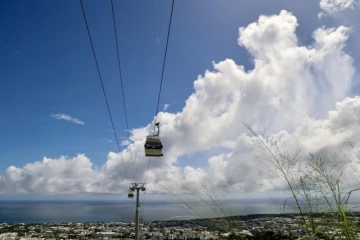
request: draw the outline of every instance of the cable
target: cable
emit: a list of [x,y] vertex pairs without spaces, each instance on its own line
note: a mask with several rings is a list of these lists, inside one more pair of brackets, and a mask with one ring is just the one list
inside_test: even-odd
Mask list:
[[146,180],[145,183],[147,183],[148,176],[150,165],[150,156],[148,159],[148,167],[146,176]]
[[[113,25],[115,36],[117,53],[117,57],[119,74],[121,85],[123,101],[123,106],[125,118],[126,126],[128,137],[129,143],[130,141],[130,136],[129,131],[127,114],[126,107],[124,91],[122,73],[121,68],[121,64],[119,51],[118,42],[117,31],[114,11],[113,0],[111,0],[112,13]],[[133,171],[134,178],[134,182],[136,182],[135,175],[135,171],[134,164],[131,151],[131,148],[129,148],[129,152],[130,154]]]
[[[169,21],[167,37],[165,51],[163,63],[162,72],[161,78],[159,91],[157,105],[156,113],[155,118],[154,127],[154,131],[155,133],[156,121],[157,117],[159,108],[160,99],[162,87],[163,80],[165,68],[166,59],[168,46],[169,39],[171,27],[173,13],[174,5],[174,1],[176,0],[172,0],[172,6],[170,15],[170,19]],[[149,157],[148,160],[148,167],[147,171],[145,184],[147,184],[149,170],[150,168],[150,161],[151,157]],[[144,193],[144,198],[143,200],[145,204],[145,199],[146,195]],[[144,212],[144,207],[145,209],[144,205],[141,210]]]
[[85,12],[83,5],[82,0],[80,0],[82,11],[86,26],[88,35],[91,45],[92,50],[96,65],[99,78],[102,88],[103,93],[105,98],[107,108],[110,119],[114,134],[117,144],[118,148],[122,161],[126,176],[127,180],[128,178],[129,180],[128,175],[125,165],[124,160],[122,156],[120,147],[117,136],[113,121],[107,98],[101,75],[99,68],[98,63],[95,52],[89,28],[86,17]]
[[[146,199],[146,190],[143,195],[144,196],[143,199],[143,203],[144,203],[141,209],[141,213],[140,216],[142,216],[143,218],[145,205]],[[152,157],[149,157],[148,160],[148,166],[146,175],[145,184],[146,186],[148,177],[150,165],[150,158]]]
[[[172,5],[170,17],[168,28],[168,31],[166,44],[164,58],[163,62],[162,73],[161,78],[159,91],[157,105],[156,113],[155,118],[155,124],[156,124],[157,117],[159,108],[160,99],[162,87],[164,73],[166,60],[168,45],[170,33],[172,20],[174,4],[174,0],[172,0]],[[154,133],[155,131],[155,125],[154,126]]]

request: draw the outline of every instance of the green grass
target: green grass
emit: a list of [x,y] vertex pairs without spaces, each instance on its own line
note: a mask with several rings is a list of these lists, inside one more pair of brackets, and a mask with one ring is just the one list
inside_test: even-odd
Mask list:
[[[183,187],[174,183],[174,185],[162,185],[162,187],[168,191],[177,201],[174,203],[184,207],[187,209],[197,217],[203,220],[209,230],[214,231],[224,231],[222,232],[232,231],[232,226],[231,221],[228,217],[233,216],[234,214],[229,204],[224,196],[222,196],[222,200],[219,195],[207,188],[203,185],[195,187],[191,189]],[[186,192],[187,197],[189,198],[185,199],[184,194],[177,193],[176,189],[180,189],[179,188]],[[190,196],[199,201],[195,204],[191,204],[189,200]]]
[[[358,227],[349,220],[353,216],[349,207],[349,200],[352,194],[360,189],[353,189],[346,192],[342,180],[345,167],[349,165],[349,161],[346,153],[340,156],[333,154],[332,157],[309,154],[302,156],[300,149],[296,151],[291,155],[288,150],[285,143],[280,144],[276,142],[267,140],[261,135],[257,134],[249,125],[244,124],[254,137],[253,144],[258,147],[260,154],[259,160],[263,165],[268,166],[268,170],[265,174],[273,178],[280,178],[285,185],[280,189],[265,189],[269,193],[273,190],[284,191],[295,204],[291,204],[285,200],[282,204],[277,203],[279,212],[285,214],[285,209],[291,208],[297,212],[296,216],[300,216],[300,223],[302,228],[306,233],[305,239],[328,239],[332,238],[319,229],[319,214],[322,220],[326,220],[331,227],[335,229],[340,229],[339,237],[348,240],[358,239],[357,236]],[[214,217],[222,220],[223,226],[222,231],[226,231],[232,233],[232,239],[237,239],[241,236],[235,236],[234,229],[228,217],[234,215],[224,196],[222,198],[204,186],[200,186],[190,189],[186,188],[187,196],[191,196],[200,202],[197,206],[190,204],[186,198],[175,191],[176,187],[162,186],[178,200],[177,204],[180,204],[192,212],[196,217],[205,219],[209,230],[220,230],[218,226],[218,220],[215,221],[212,217]],[[350,142],[351,149],[355,149],[353,144]],[[177,187],[185,190],[181,185]],[[288,216],[294,216],[289,213]]]
[[293,157],[289,154],[284,143],[282,148],[276,143],[270,143],[256,133],[250,126],[245,124],[251,133],[256,137],[258,146],[264,156],[263,160],[267,161],[273,169],[271,170],[287,184],[287,190],[292,198],[295,202],[296,207],[302,218],[303,227],[307,234],[308,239],[319,239],[319,230],[314,215],[320,212],[325,212],[333,225],[341,229],[340,237],[350,240],[355,239],[356,233],[355,226],[348,221],[350,209],[348,207],[349,200],[353,192],[360,190],[358,189],[353,189],[347,192],[343,191],[346,187],[342,185],[342,179],[345,167],[348,165],[349,161],[344,154],[340,157],[334,153],[332,159],[311,154],[306,157],[299,156],[300,150],[296,151]]

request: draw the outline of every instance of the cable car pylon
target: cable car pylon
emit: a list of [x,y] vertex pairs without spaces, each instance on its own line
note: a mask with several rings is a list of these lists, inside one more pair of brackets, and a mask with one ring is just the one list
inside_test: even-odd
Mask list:
[[139,217],[139,210],[140,206],[139,195],[140,190],[143,191],[145,191],[145,183],[131,183],[131,185],[130,189],[132,192],[136,191],[136,219],[135,236],[135,240],[139,240],[139,222],[140,224]]

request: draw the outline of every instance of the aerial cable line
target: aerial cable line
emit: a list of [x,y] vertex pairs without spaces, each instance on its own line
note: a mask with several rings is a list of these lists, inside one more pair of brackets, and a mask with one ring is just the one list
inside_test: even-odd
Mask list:
[[[166,59],[168,46],[169,39],[171,27],[173,13],[174,5],[174,0],[172,0],[172,6],[170,15],[170,19],[169,21],[167,37],[165,51],[163,62],[162,72],[160,84],[158,96],[157,106],[156,111],[155,119],[155,123],[156,124],[157,115],[158,115],[160,99],[162,87],[163,80],[165,68]],[[155,133],[155,129],[156,125],[155,126],[154,124],[154,131]]]
[[120,155],[123,165],[125,172],[127,180],[128,178],[129,180],[128,175],[124,161],[123,157],[122,156],[120,146],[116,132],[113,121],[110,109],[107,98],[101,75],[99,68],[98,62],[96,56],[92,40],[89,28],[86,17],[85,12],[83,5],[82,0],[80,0],[82,11],[86,26],[88,35],[91,45],[92,50],[96,65],[99,78],[106,103],[107,108],[111,123],[116,141],[117,145]]
[[150,158],[152,157],[149,157],[148,162],[148,167],[147,171],[146,178],[145,182],[147,182],[148,176],[150,165]]
[[[175,0],[172,0],[172,4],[169,22],[168,29],[166,44],[164,56],[162,71],[160,83],[158,98],[156,112],[154,124],[154,132],[155,134],[156,122],[159,109],[160,98],[161,94],[163,79],[164,75],[167,52],[170,34],[171,28],[172,18],[173,14],[174,4]],[[149,157],[148,160],[148,167],[146,175],[145,184],[147,184],[148,177],[150,166],[150,161],[151,157]],[[143,200],[145,204],[146,197],[145,193],[144,195],[144,199]],[[144,212],[145,205],[144,205],[141,210]]]
[[[121,85],[122,94],[123,102],[123,106],[125,118],[126,128],[127,130],[128,140],[130,144],[130,135],[129,130],[128,119],[127,115],[125,98],[124,91],[123,81],[122,74],[120,57],[118,43],[117,31],[115,17],[113,2],[113,0],[111,0],[112,13],[113,25],[115,36],[117,53],[117,57],[119,74]],[[130,154],[133,172],[134,181],[136,181],[135,176],[135,171],[134,164],[131,151],[131,148],[129,148],[129,152]]]
[[[141,209],[141,215],[143,219],[145,205],[146,199],[146,192],[144,192],[143,197],[143,202],[144,204],[142,208]],[[146,174],[145,185],[147,184],[148,177],[150,165],[150,158],[152,157],[149,157],[148,160],[148,166]]]

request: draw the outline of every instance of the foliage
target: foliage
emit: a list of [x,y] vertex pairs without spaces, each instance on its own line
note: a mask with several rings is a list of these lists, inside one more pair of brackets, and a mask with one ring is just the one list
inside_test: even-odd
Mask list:
[[[313,240],[324,239],[324,240],[338,238],[349,240],[357,239],[357,226],[351,218],[353,215],[349,206],[349,200],[352,194],[360,189],[354,189],[346,191],[342,181],[345,169],[350,164],[345,153],[343,156],[319,154],[316,156],[310,153],[307,158],[300,155],[301,151],[298,150],[291,154],[285,143],[281,144],[271,139],[267,140],[262,136],[258,134],[248,125],[244,124],[254,136],[253,139],[259,148],[261,153],[260,161],[269,166],[267,174],[272,179],[278,178],[285,184],[274,190],[281,190],[290,196],[282,204],[276,203],[281,214],[291,217],[299,216],[299,231],[305,233],[304,240],[309,239]],[[177,199],[179,200],[179,204],[190,210],[196,217],[201,218],[209,230],[216,230],[220,232],[227,232],[231,233],[227,239],[294,239],[291,233],[287,234],[279,232],[268,231],[252,232],[253,236],[236,234],[230,216],[234,215],[224,200],[225,204],[221,203],[219,197],[208,189],[203,186],[200,187],[186,188],[179,186],[188,191],[190,195],[201,201],[200,204],[193,205],[181,196],[172,188],[162,186]],[[321,224],[325,224],[333,229],[339,229],[336,236],[331,236],[319,228]],[[297,214],[285,213],[286,209],[296,210]],[[202,210],[206,210],[212,214],[211,218]],[[350,143],[351,146],[354,150],[354,146]],[[358,157],[360,160],[360,153]]]
[[174,187],[165,186],[161,186],[166,189],[170,193],[178,200],[179,200],[178,204],[186,208],[191,211],[194,215],[200,219],[199,224],[203,223],[207,228],[207,230],[214,231],[216,230],[222,232],[231,232],[233,227],[231,221],[229,217],[233,215],[230,207],[224,196],[222,202],[219,197],[219,196],[204,186],[203,185],[196,188],[191,189],[180,186],[180,188],[186,190],[189,195],[192,196],[201,201],[193,205],[182,196],[176,192]]
[[[295,207],[301,215],[302,226],[306,233],[308,239],[326,239],[330,237],[319,230],[315,216],[321,212],[325,212],[325,217],[329,220],[328,222],[331,226],[341,228],[339,236],[348,240],[354,240],[356,235],[354,226],[349,220],[348,205],[351,194],[360,189],[355,189],[345,192],[341,179],[343,175],[345,166],[349,163],[345,155],[341,157],[336,155],[332,155],[334,159],[331,159],[310,154],[309,158],[304,161],[299,155],[300,151],[297,151],[292,157],[288,152],[286,148],[281,148],[277,142],[269,143],[252,129],[249,125],[244,124],[256,138],[259,146],[265,158],[272,167],[273,173],[284,180],[287,185],[286,191],[290,192],[292,198],[295,202]],[[285,210],[286,201],[283,206]]]

